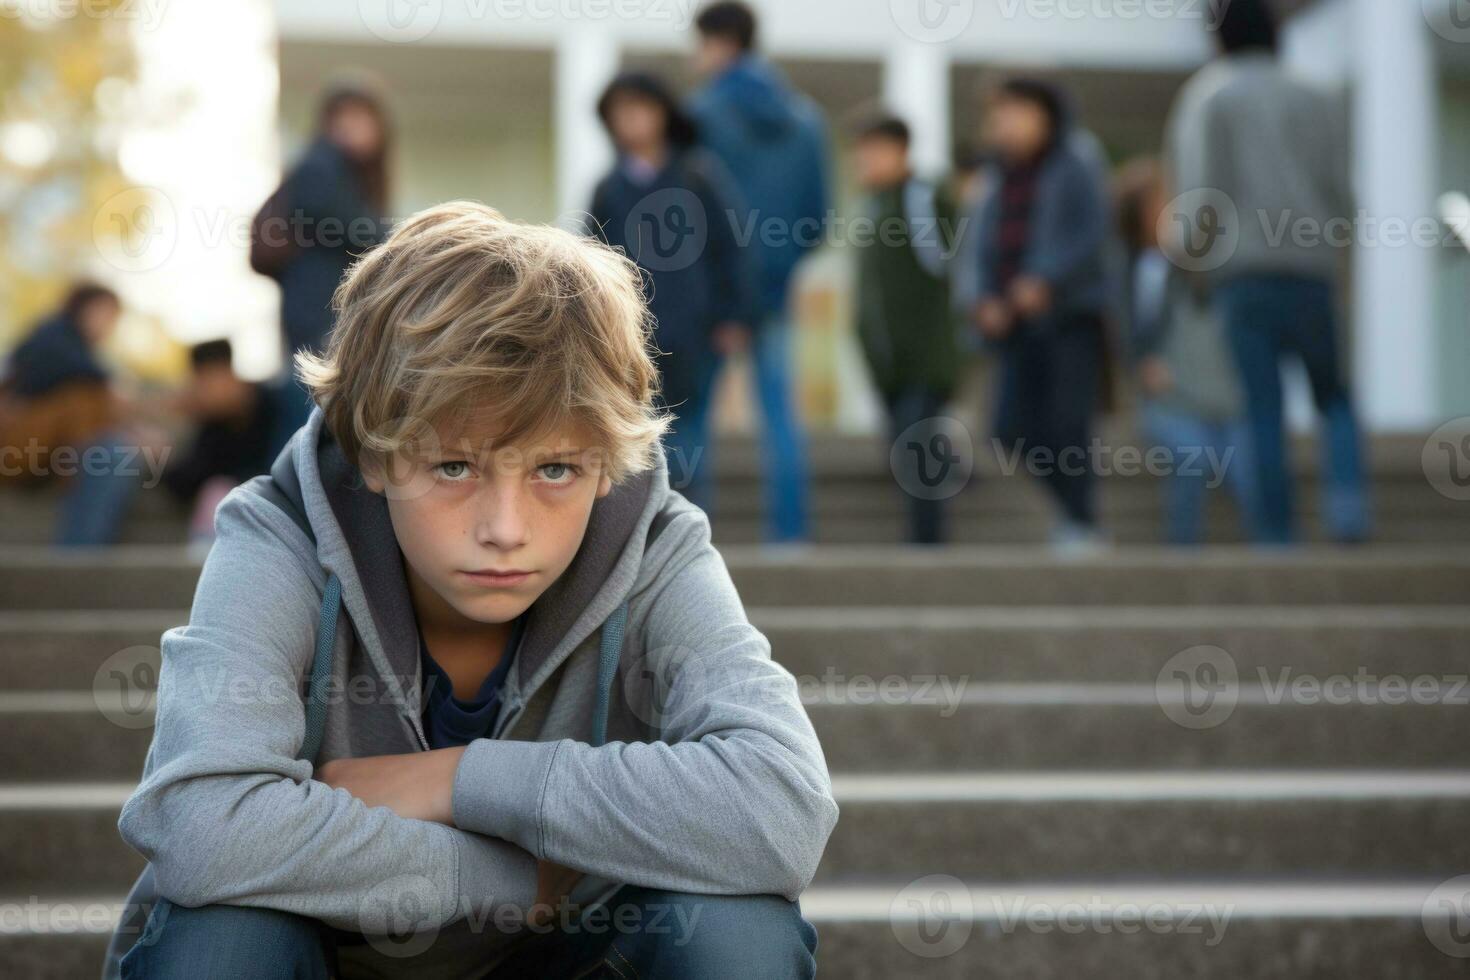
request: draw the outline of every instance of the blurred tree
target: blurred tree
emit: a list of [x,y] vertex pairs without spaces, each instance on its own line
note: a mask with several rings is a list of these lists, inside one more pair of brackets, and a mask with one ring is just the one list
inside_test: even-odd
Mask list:
[[119,135],[127,114],[136,69],[132,38],[133,18],[125,12],[138,6],[126,0],[39,3],[34,0],[0,0],[0,348],[7,348],[58,300],[72,278],[97,274],[94,218],[104,201],[127,186],[118,163]]

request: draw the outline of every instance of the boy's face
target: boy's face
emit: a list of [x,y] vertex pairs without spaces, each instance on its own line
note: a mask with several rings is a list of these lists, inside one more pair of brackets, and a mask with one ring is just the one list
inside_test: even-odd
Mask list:
[[[455,628],[508,622],[524,612],[568,567],[581,545],[594,501],[611,491],[611,481],[603,472],[603,456],[584,431],[572,426],[529,441],[525,446],[500,446],[484,428],[471,425],[453,433],[435,426],[415,452],[395,456],[385,473],[364,471],[365,483],[375,492],[386,493],[392,525],[404,559],[419,622]],[[524,572],[508,579],[491,576],[491,572]]]
[[903,180],[908,172],[908,150],[904,143],[896,139],[880,135],[871,135],[860,138],[854,145],[854,157],[857,180],[864,189],[873,190],[889,187]]

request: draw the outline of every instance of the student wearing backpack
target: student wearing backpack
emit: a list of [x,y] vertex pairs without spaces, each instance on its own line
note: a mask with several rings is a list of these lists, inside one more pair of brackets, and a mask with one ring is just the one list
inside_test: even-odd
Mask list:
[[[354,260],[383,240],[387,228],[388,158],[391,148],[391,128],[386,107],[373,90],[355,83],[329,89],[319,104],[317,133],[306,152],[258,214],[252,229],[251,261],[255,270],[276,279],[281,287],[281,322],[287,357],[301,350],[320,352],[333,325],[332,294]],[[288,372],[281,390],[274,447],[277,451],[307,419],[311,405],[309,394]]]
[[[885,113],[864,121],[856,129],[855,154],[857,179],[865,191],[864,212],[874,231],[853,243],[858,246],[857,333],[888,417],[890,445],[916,425],[936,423],[958,381],[960,362],[949,290],[948,260],[954,246],[955,208],[939,188],[913,175],[909,160],[910,133],[906,122]],[[925,456],[933,431],[894,451],[907,468],[899,472],[908,510],[909,540],[917,544],[942,544],[945,538],[943,500],[922,493],[922,481],[933,462]]]
[[[348,274],[327,352],[296,357],[318,406],[273,468],[273,487],[296,487],[301,523],[260,487],[237,487],[223,502],[188,624],[164,633],[156,729],[141,783],[120,814],[122,837],[148,859],[160,899],[121,967],[122,977],[584,976],[590,969],[643,977],[812,977],[817,935],[798,907],[838,816],[824,757],[791,674],[772,659],[769,641],[749,622],[702,512],[671,488],[638,270],[610,247],[554,228],[515,225],[485,206],[459,201],[413,215]],[[313,676],[309,706],[297,693],[306,674]]]
[[676,416],[665,440],[674,487],[707,512],[711,509],[711,468],[699,465],[709,443],[709,404],[720,359],[743,348],[754,315],[752,270],[736,241],[733,223],[738,196],[720,160],[696,146],[696,128],[661,78],[644,72],[627,72],[612,80],[599,101],[598,112],[617,151],[617,163],[596,188],[590,210],[594,233],[632,258],[643,272],[659,355],[662,401]]

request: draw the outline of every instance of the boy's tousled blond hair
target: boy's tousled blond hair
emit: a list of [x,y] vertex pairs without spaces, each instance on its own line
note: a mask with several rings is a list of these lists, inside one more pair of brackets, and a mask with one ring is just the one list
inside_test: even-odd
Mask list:
[[451,428],[472,421],[494,420],[496,446],[507,446],[575,424],[592,434],[605,473],[616,482],[655,465],[658,442],[670,423],[667,414],[654,406],[658,388],[650,321],[638,268],[621,253],[591,239],[552,227],[516,223],[481,203],[458,201],[431,207],[404,220],[385,241],[350,268],[332,299],[338,317],[324,356],[304,351],[295,355],[296,369],[325,414],[325,422],[354,466],[381,465],[422,436],[424,423]]

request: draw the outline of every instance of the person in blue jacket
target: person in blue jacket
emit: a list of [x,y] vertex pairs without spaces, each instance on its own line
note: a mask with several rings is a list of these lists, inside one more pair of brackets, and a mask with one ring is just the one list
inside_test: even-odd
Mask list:
[[617,151],[617,163],[596,187],[590,209],[594,234],[622,250],[643,269],[650,312],[654,318],[662,386],[661,402],[678,417],[665,439],[676,489],[707,511],[710,507],[710,467],[699,465],[709,441],[708,404],[719,359],[747,330],[753,316],[753,277],[736,243],[730,215],[738,209],[738,197],[727,172],[716,158],[696,146],[696,129],[663,79],[645,72],[626,72],[613,79],[598,102],[598,112]]
[[703,145],[720,159],[732,174],[743,203],[733,216],[741,246],[749,252],[759,275],[758,316],[751,338],[756,391],[765,424],[764,459],[767,486],[768,538],[778,542],[804,541],[808,536],[805,448],[791,393],[789,287],[798,261],[824,241],[828,209],[828,145],[825,120],[813,101],[794,90],[779,71],[756,53],[756,18],[748,6],[738,2],[716,2],[702,9],[695,22],[700,38],[695,66],[708,80],[689,102]]
[[[277,275],[281,290],[281,320],[288,361],[293,353],[303,349],[320,352],[335,322],[330,300],[348,268],[361,254],[382,242],[387,230],[388,166],[392,133],[386,108],[375,92],[356,83],[333,87],[322,97],[316,137],[286,179],[283,196],[291,234],[292,253]],[[277,452],[308,417],[311,402],[305,389],[288,377],[282,389],[274,445]]]

